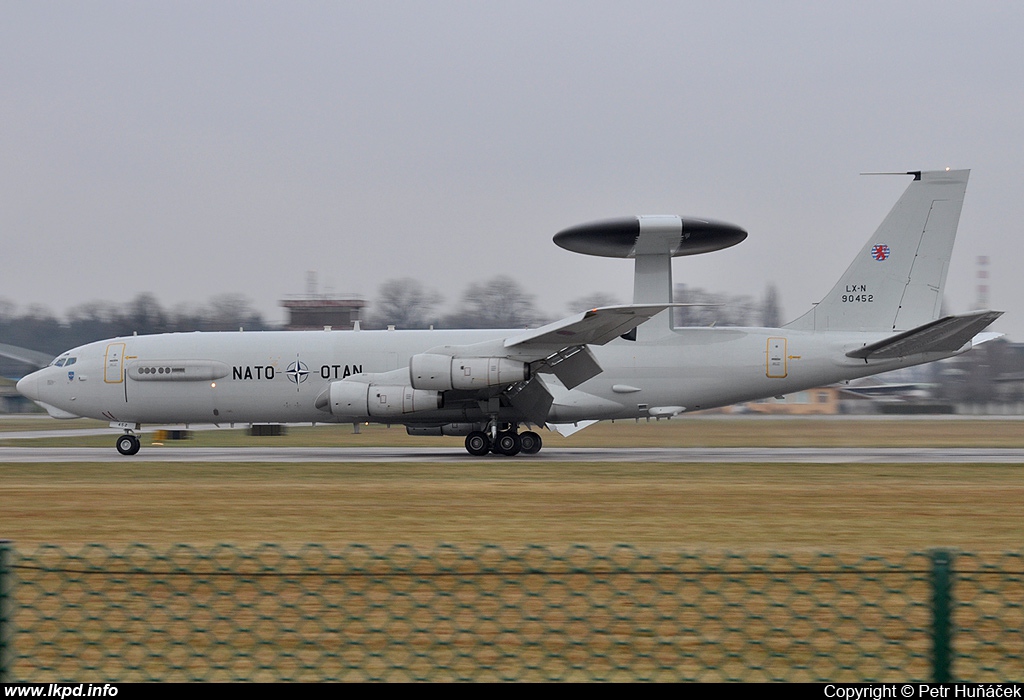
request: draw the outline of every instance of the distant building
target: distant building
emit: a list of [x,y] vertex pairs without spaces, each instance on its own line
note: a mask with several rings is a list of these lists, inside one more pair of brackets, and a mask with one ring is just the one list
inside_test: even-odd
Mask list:
[[[893,413],[953,413],[952,404],[931,400],[930,385],[917,382],[904,382],[886,381],[877,377],[868,377],[849,382],[790,393],[777,397],[758,400],[731,407],[731,413],[786,415],[886,414]],[[887,379],[894,378],[890,375],[878,375]]]
[[983,344],[960,356],[936,363],[935,368],[938,393],[944,399],[957,405],[959,413],[1024,413],[1024,344],[1010,342],[1004,338],[999,338]]
[[317,273],[309,270],[306,275],[306,294],[290,296],[280,302],[281,306],[289,310],[289,318],[284,330],[321,330],[327,327],[336,330],[352,330],[356,322],[361,320],[361,312],[367,303],[356,295],[334,294],[335,293],[320,294]]
[[285,326],[285,330],[320,330],[328,326],[336,330],[351,330],[355,322],[361,319],[361,311],[366,305],[365,299],[329,297],[325,295],[307,296],[284,299],[279,303],[289,311],[289,319]]
[[729,407],[731,413],[767,414],[798,415],[834,415],[841,412],[840,402],[842,398],[842,390],[837,386],[827,386],[804,391],[793,392],[781,397],[760,400]]

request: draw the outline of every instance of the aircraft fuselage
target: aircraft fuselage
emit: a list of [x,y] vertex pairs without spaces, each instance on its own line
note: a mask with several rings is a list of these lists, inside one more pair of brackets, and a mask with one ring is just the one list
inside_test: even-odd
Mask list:
[[[124,337],[88,344],[65,354],[77,360],[70,366],[50,366],[26,378],[18,388],[41,402],[70,414],[115,422],[141,423],[335,422],[348,419],[408,424],[434,424],[482,420],[485,414],[475,401],[457,401],[434,410],[415,411],[384,420],[367,415],[338,417],[314,407],[314,401],[331,383],[362,373],[382,373],[409,367],[410,357],[439,345],[476,343],[508,336],[510,330],[430,331],[311,331],[236,333],[187,333]],[[681,328],[651,343],[618,339],[593,350],[603,372],[572,390],[560,389],[551,375],[543,375],[555,394],[547,422],[568,423],[584,420],[640,418],[662,415],[699,410],[788,393],[937,359],[934,353],[892,360],[867,362],[845,356],[846,352],[885,337],[879,333],[827,333],[761,328]]]

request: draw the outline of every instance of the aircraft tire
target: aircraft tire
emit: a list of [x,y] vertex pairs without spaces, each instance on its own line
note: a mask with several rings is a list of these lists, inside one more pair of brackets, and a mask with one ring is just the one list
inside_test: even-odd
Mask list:
[[465,448],[471,455],[478,456],[482,456],[488,454],[491,450],[491,441],[485,432],[481,431],[473,431],[468,434],[465,440]]
[[522,453],[527,454],[535,454],[541,450],[542,446],[542,441],[541,437],[538,433],[531,431],[527,431],[519,435],[521,441]]
[[510,431],[498,433],[493,448],[494,452],[507,456],[516,456],[522,449],[522,442],[520,437],[517,433]]
[[135,435],[126,434],[121,436],[117,439],[116,446],[117,449],[120,454],[127,456],[135,455],[139,452],[141,445],[139,440]]

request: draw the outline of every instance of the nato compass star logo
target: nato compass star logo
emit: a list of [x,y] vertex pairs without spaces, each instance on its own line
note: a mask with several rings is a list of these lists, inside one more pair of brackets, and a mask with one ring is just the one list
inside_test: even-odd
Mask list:
[[309,373],[307,365],[298,360],[297,360],[288,365],[285,373],[288,377],[297,387],[307,379]]

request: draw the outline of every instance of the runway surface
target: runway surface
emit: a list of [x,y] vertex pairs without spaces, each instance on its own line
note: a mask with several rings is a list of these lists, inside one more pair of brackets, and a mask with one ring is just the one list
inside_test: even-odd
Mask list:
[[1024,449],[1016,448],[545,448],[540,454],[509,457],[494,455],[475,457],[456,447],[440,448],[416,447],[316,448],[228,448],[160,447],[152,446],[131,457],[120,456],[114,448],[48,448],[0,447],[0,464],[21,463],[158,463],[218,462],[223,463],[300,463],[304,462],[373,463],[468,463],[523,464],[534,462],[566,462],[733,463],[905,463],[991,463],[1024,464]]

